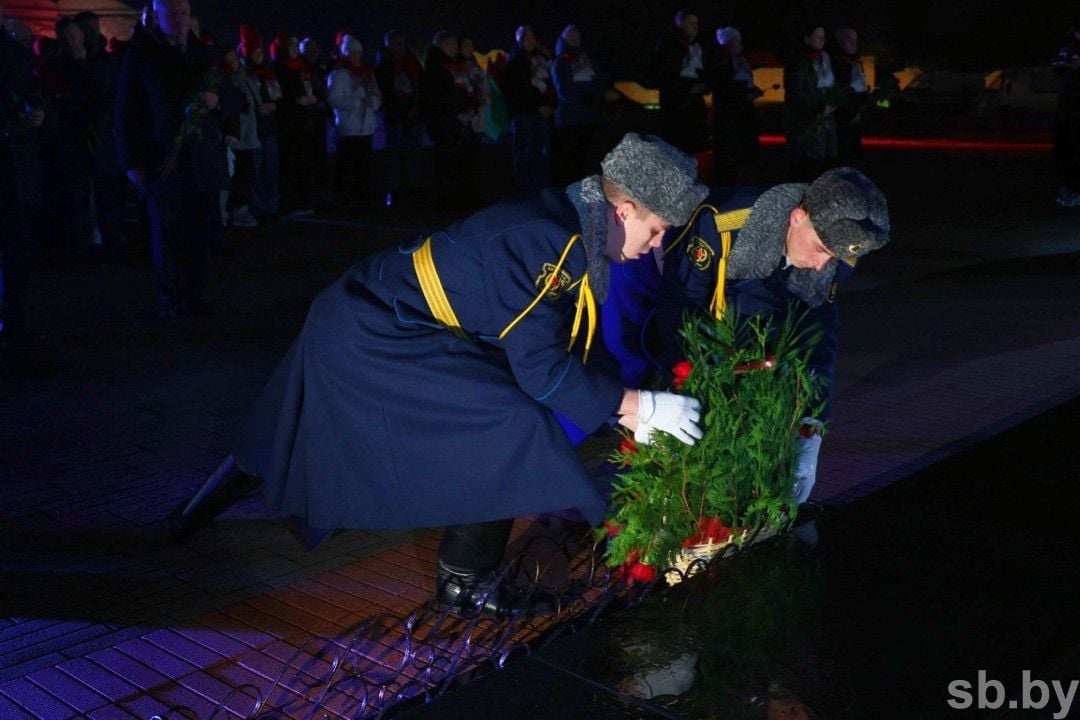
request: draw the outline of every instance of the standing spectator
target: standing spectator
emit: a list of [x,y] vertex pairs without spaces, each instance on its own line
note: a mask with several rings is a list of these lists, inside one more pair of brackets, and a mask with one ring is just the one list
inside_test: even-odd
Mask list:
[[862,157],[862,115],[868,101],[869,93],[865,72],[858,54],[858,33],[854,28],[843,27],[836,30],[834,35],[838,48],[834,70],[838,95],[838,105],[835,112],[837,130],[838,164],[846,166],[856,165]]
[[381,105],[381,95],[371,66],[363,61],[363,47],[359,40],[350,35],[344,35],[340,46],[341,64],[328,78],[328,101],[334,113],[337,150],[337,181],[339,202],[349,209],[354,209],[371,200],[370,185],[372,150],[372,137],[377,125],[377,112]]
[[810,23],[800,51],[784,68],[785,102],[785,127],[791,180],[810,181],[836,162],[837,155],[836,108],[837,98],[835,77],[828,53],[824,50],[826,35],[824,27]]
[[1080,207],[1080,24],[1076,24],[1067,34],[1064,42],[1052,64],[1059,76],[1060,88],[1053,130],[1053,154],[1058,186],[1056,204],[1063,207]]
[[420,116],[419,92],[423,69],[414,54],[408,49],[405,36],[400,30],[387,31],[376,61],[375,73],[382,97],[384,126],[385,130],[386,192],[385,205],[390,206],[398,202],[401,191],[416,198],[421,192],[421,162],[423,127]]
[[260,145],[254,156],[254,175],[250,203],[251,212],[258,216],[277,215],[280,204],[280,158],[278,134],[278,113],[282,98],[282,90],[273,66],[267,63],[260,32],[251,25],[242,25],[240,29],[240,53],[245,61],[245,69],[251,91],[256,100],[258,140]]
[[203,296],[207,282],[209,223],[218,200],[215,177],[224,154],[219,94],[220,72],[214,70],[214,50],[200,43],[190,32],[190,5],[188,0],[155,0],[156,27],[136,38],[125,55],[120,72],[116,118],[116,137],[121,161],[132,184],[144,195],[151,222],[151,245],[159,302],[159,317],[166,318],[180,314],[205,315],[211,312]]
[[537,191],[550,183],[550,126],[556,100],[555,90],[551,77],[551,59],[537,40],[534,30],[526,25],[518,28],[515,34],[516,46],[503,74],[502,87],[511,120],[513,139],[513,165],[516,184],[521,192]]
[[[34,245],[31,234],[31,223],[41,204],[41,160],[38,134],[44,120],[43,101],[34,78],[34,54],[3,32],[0,32],[0,96],[10,101],[0,105],[0,189],[0,218],[4,224],[0,236],[0,353],[6,353],[25,345],[28,338],[23,300],[34,256]],[[0,24],[4,21],[0,10]]]
[[656,70],[658,77],[662,135],[675,146],[687,153],[698,153],[708,148],[708,120],[704,97],[710,90],[707,79],[712,75],[708,54],[697,40],[699,25],[698,15],[682,8],[674,15],[674,27],[660,39],[656,49]]
[[333,69],[329,58],[317,41],[310,37],[306,37],[300,43],[300,55],[307,62],[311,78],[312,88],[317,101],[310,109],[311,113],[313,162],[313,179],[312,190],[316,207],[328,205],[330,190],[327,180],[327,155],[328,127],[332,120],[332,111],[329,106],[327,92],[329,76]]
[[251,211],[252,193],[255,175],[256,155],[261,146],[258,134],[258,100],[255,94],[256,90],[251,83],[236,51],[230,49],[224,53],[222,66],[225,77],[222,90],[235,94],[235,103],[238,108],[233,125],[226,131],[236,140],[230,145],[234,158],[234,171],[228,201],[228,224],[233,227],[246,228],[256,227],[259,223]]
[[479,134],[485,134],[485,125],[486,109],[491,101],[491,94],[489,89],[487,73],[477,60],[474,41],[471,37],[462,35],[459,40],[459,46],[460,52],[458,61],[461,65],[455,76],[457,81],[459,73],[463,73],[464,80],[468,86],[467,90],[476,108],[471,124],[473,131]]
[[471,125],[476,109],[475,103],[470,95],[464,66],[458,60],[460,46],[457,35],[448,31],[438,31],[434,37],[426,58],[420,96],[422,114],[435,147],[436,203],[444,208],[458,211],[471,210],[475,201],[473,181],[479,140]]
[[70,16],[56,21],[56,53],[39,67],[39,75],[49,111],[44,131],[46,201],[49,208],[46,219],[59,221],[59,247],[65,260],[77,262],[91,260],[96,249],[93,244],[92,186],[94,155],[97,143],[94,136],[97,100],[88,68],[83,32]]
[[754,84],[753,72],[745,56],[741,33],[734,26],[717,29],[716,36],[720,52],[717,59],[713,93],[713,139],[714,183],[722,187],[737,184],[740,168],[756,158],[759,148],[758,128],[754,101],[764,93]]
[[315,151],[313,139],[314,107],[317,103],[307,62],[299,55],[299,39],[288,33],[280,33],[270,46],[270,55],[275,64],[283,95],[279,109],[281,165],[281,196],[282,212],[308,216],[313,213],[312,200],[314,163],[313,158]]
[[606,83],[582,42],[580,31],[576,25],[568,25],[563,30],[556,44],[553,78],[558,102],[555,112],[555,128],[553,174],[556,186],[561,186],[595,173],[598,166],[598,158],[594,157],[592,146],[598,123],[600,106],[606,89]]
[[96,14],[85,10],[74,17],[75,21],[83,31],[87,67],[94,99],[93,114],[90,120],[93,126],[93,154],[92,205],[104,255],[115,259],[124,257],[128,251],[123,225],[126,182],[117,151],[113,128],[119,66],[116,56],[106,52],[107,40],[100,32],[100,20]]

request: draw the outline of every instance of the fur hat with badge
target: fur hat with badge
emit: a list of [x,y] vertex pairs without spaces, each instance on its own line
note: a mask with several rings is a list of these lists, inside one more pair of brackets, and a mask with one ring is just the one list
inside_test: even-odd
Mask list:
[[811,222],[823,244],[842,261],[853,265],[857,258],[888,243],[890,227],[887,202],[883,193],[862,173],[850,167],[842,167],[827,171],[814,181],[805,192],[803,203]]
[[[727,267],[728,278],[765,278],[775,271],[785,257],[789,214],[800,204],[807,210],[810,222],[824,245],[845,264],[854,265],[858,258],[889,243],[890,226],[887,202],[883,193],[860,171],[847,166],[828,170],[810,184],[782,184],[769,189],[756,199],[749,216],[733,244]],[[792,268],[784,283],[792,293],[814,307],[825,302],[836,271],[836,263],[830,262],[821,271],[810,268]]]

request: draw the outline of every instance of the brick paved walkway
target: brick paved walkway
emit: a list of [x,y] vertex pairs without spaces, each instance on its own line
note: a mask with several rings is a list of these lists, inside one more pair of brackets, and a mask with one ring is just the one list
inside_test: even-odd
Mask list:
[[[214,318],[161,324],[149,318],[151,287],[147,267],[111,265],[76,271],[43,271],[33,281],[32,313],[46,340],[31,366],[0,385],[0,718],[146,717],[181,704],[204,717],[244,682],[267,689],[290,655],[313,635],[334,634],[379,611],[404,612],[429,598],[435,532],[344,532],[308,553],[279,520],[267,517],[257,498],[240,503],[209,528],[181,544],[167,544],[158,533],[160,519],[197,486],[228,449],[231,437],[300,324],[310,298],[355,258],[439,224],[439,217],[390,215],[374,226],[348,221],[279,224],[236,237],[237,252],[214,258]],[[845,503],[1080,393],[1080,289],[1077,285],[1080,216],[1049,205],[1045,157],[962,159],[883,155],[873,157],[870,172],[890,195],[897,242],[866,261],[843,296],[842,354],[830,436],[824,442],[816,499]],[[251,698],[236,696],[226,704],[233,715],[244,716]],[[919,174],[933,162],[933,178]]]

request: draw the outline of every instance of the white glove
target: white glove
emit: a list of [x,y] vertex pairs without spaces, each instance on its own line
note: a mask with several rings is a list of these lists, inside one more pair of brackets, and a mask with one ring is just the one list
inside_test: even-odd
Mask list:
[[796,449],[797,453],[795,471],[796,482],[791,493],[800,505],[808,500],[816,480],[817,462],[822,440],[820,433],[821,422],[813,419],[803,419],[803,425],[815,425],[815,432],[809,437],[799,437],[796,442]]
[[638,426],[634,435],[635,441],[646,445],[650,444],[652,435],[654,430],[667,432],[688,445],[693,445],[703,434],[697,423],[700,418],[700,402],[692,397],[666,392],[656,392],[639,390]]

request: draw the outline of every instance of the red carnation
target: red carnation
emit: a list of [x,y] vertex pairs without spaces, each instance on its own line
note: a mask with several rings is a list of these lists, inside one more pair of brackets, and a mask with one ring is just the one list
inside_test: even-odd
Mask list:
[[732,528],[725,526],[717,517],[711,517],[707,518],[699,518],[697,522],[698,531],[682,543],[684,547],[689,548],[696,545],[705,544],[710,542],[719,544],[727,541],[732,536]]
[[689,377],[692,371],[692,364],[688,361],[685,360],[678,363],[671,369],[674,376],[674,387],[676,391],[680,390]]
[[635,454],[639,451],[636,444],[632,438],[626,437],[621,442],[618,449],[619,453],[624,455]]
[[645,583],[650,583],[656,580],[657,572],[653,566],[638,562],[631,566],[629,574],[631,581],[636,580]]

